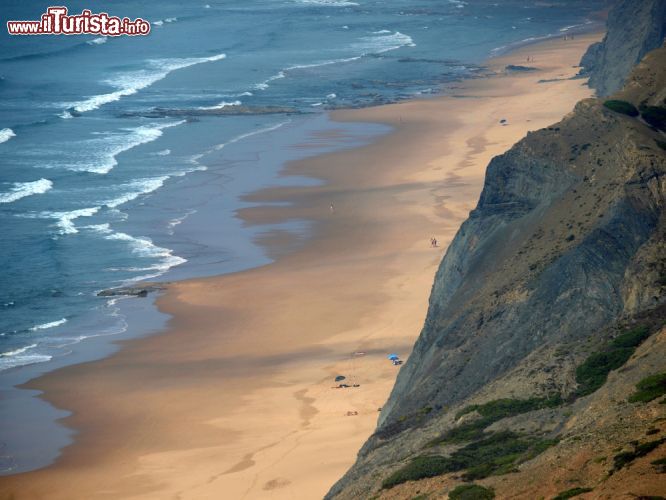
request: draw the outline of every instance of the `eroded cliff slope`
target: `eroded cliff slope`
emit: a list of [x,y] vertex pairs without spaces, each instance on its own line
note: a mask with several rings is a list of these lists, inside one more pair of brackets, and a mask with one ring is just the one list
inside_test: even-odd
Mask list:
[[[473,481],[502,498],[540,498],[573,488],[591,488],[597,496],[610,492],[613,498],[666,494],[662,466],[650,464],[666,454],[666,406],[660,393],[666,384],[666,335],[664,331],[666,274],[666,216],[666,140],[662,122],[666,108],[666,48],[649,53],[635,69],[623,90],[613,97],[621,104],[587,98],[559,123],[531,134],[490,163],[479,203],[452,242],[437,272],[424,328],[382,412],[378,428],[362,448],[356,464],[332,489],[328,498],[410,498],[420,494],[445,499],[457,484],[469,487]],[[652,387],[655,398],[631,401],[639,383]]]
[[620,90],[633,67],[650,51],[659,47],[663,44],[666,33],[666,2],[662,0],[618,0],[610,10],[607,22],[607,33],[602,41],[591,46],[581,60],[582,74],[589,76],[589,85],[596,90],[598,96],[607,96]]

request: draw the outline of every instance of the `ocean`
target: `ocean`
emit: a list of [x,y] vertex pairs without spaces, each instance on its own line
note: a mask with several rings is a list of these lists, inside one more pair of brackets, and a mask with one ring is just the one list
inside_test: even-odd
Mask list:
[[[345,141],[323,141],[306,154],[314,154],[362,144],[389,130],[385,126],[331,123],[326,110],[377,105],[439,92],[446,84],[477,76],[485,59],[521,44],[574,32],[592,23],[591,14],[602,7],[603,1],[369,0],[238,0],[181,2],[164,0],[139,2],[68,1],[70,14],[86,9],[151,21],[152,32],[146,37],[42,36],[0,36],[0,340],[0,379],[16,380],[15,370],[41,363],[40,372],[76,361],[72,347],[99,337],[110,338],[142,330],[124,311],[120,299],[96,296],[99,291],[146,280],[163,281],[234,272],[271,262],[256,239],[276,227],[247,227],[235,213],[250,204],[242,196],[268,185],[315,183],[319,180],[277,176],[282,165],[305,154],[291,147],[316,130],[345,129]],[[36,1],[4,0],[2,7],[3,20],[38,19],[50,4]],[[308,221],[293,220],[279,228],[307,239]]]

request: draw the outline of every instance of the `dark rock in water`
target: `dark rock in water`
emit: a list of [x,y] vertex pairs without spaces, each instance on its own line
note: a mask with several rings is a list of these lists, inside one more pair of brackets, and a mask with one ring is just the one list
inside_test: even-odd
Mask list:
[[111,289],[103,290],[97,293],[97,296],[102,297],[127,296],[143,297],[147,297],[149,293],[156,291],[163,290],[165,286],[159,285],[145,285],[147,286],[135,287],[130,287]]
[[527,72],[534,71],[538,71],[538,68],[526,66],[518,65],[507,65],[504,70],[510,71]]
[[662,45],[666,34],[666,2],[662,0],[619,0],[609,12],[607,23],[607,33],[602,41],[590,46],[579,64],[583,67],[581,74],[590,76],[589,86],[596,89],[598,96],[606,96],[620,90],[633,67],[641,60],[646,53]]
[[278,106],[248,106],[241,105],[237,106],[227,106],[219,108],[169,109],[171,108],[154,108],[151,110],[123,112],[120,117],[135,117],[137,116],[151,118],[178,117],[217,116],[250,115],[281,114],[300,114],[301,112],[295,108]]
[[74,108],[72,106],[65,111],[71,116],[74,117],[80,117],[82,114]]

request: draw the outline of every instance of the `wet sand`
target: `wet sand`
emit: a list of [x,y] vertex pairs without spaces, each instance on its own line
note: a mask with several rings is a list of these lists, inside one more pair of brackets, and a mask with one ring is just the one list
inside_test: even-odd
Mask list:
[[[74,413],[63,422],[78,431],[74,442],[54,465],[38,471],[0,478],[0,498],[90,499],[94,498],[215,499],[266,498],[319,499],[353,462],[360,446],[374,430],[379,409],[388,396],[399,368],[386,358],[394,352],[406,359],[424,321],[432,279],[449,241],[478,200],[487,164],[528,132],[557,122],[579,100],[592,94],[581,79],[568,80],[587,45],[601,38],[601,33],[531,45],[489,63],[499,75],[465,82],[447,90],[452,95],[366,109],[333,112],[334,120],[385,123],[396,129],[369,145],[287,164],[283,175],[306,175],[326,181],[320,186],[266,189],[247,198],[258,205],[238,213],[249,224],[264,224],[295,219],[312,220],[312,237],[304,244],[295,245],[294,236],[278,231],[266,234],[260,241],[277,260],[269,265],[235,274],[173,283],[157,302],[160,309],[174,316],[167,331],[151,337],[125,342],[119,353],[103,360],[65,368],[30,382],[29,387],[43,390],[45,399]],[[539,71],[502,72],[507,63],[534,66]],[[335,376],[344,375],[349,388],[335,388]],[[323,138],[315,135],[296,147],[307,148]],[[439,247],[431,248],[430,237],[436,236]]]

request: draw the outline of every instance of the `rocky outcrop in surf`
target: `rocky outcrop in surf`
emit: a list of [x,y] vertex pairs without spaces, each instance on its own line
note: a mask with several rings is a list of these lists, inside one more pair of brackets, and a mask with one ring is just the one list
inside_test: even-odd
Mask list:
[[203,108],[186,108],[182,109],[172,108],[154,108],[149,110],[135,111],[122,113],[120,116],[125,117],[135,117],[137,116],[151,118],[181,117],[220,116],[283,114],[298,114],[301,112],[295,108],[283,106],[256,106],[234,105],[226,105],[228,106]]

